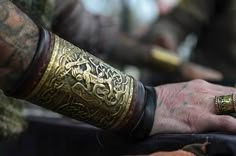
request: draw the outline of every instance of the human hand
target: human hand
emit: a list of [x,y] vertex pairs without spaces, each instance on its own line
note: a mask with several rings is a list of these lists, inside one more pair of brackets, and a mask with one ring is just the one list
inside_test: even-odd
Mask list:
[[209,131],[221,131],[235,133],[236,131],[236,119],[230,116],[226,115],[216,115],[216,110],[214,102],[215,96],[226,95],[236,93],[236,89],[212,84],[202,80],[194,80],[189,82],[183,83],[170,84],[161,86],[155,88],[157,93],[157,105],[153,128],[152,129],[151,135],[161,133],[197,133]]

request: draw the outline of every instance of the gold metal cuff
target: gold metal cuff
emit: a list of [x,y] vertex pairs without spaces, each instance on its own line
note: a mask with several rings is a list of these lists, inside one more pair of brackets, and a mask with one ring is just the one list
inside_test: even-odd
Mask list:
[[34,103],[78,120],[83,121],[101,128],[118,128],[127,117],[131,106],[132,96],[133,98],[134,79],[113,68],[97,58],[71,44],[55,35],[55,41],[51,59],[45,72],[39,83],[27,98],[30,101]]

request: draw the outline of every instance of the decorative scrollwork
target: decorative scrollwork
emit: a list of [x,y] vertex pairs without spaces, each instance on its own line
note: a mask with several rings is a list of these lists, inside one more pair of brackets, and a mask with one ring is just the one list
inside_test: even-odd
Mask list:
[[52,57],[42,78],[37,86],[28,98],[31,101],[58,112],[76,119],[81,120],[102,128],[113,128],[118,127],[127,116],[130,108],[133,94],[133,85],[134,81],[132,77],[128,76],[108,65],[102,61],[78,48],[66,41],[56,36],[55,39],[54,49],[52,53]]

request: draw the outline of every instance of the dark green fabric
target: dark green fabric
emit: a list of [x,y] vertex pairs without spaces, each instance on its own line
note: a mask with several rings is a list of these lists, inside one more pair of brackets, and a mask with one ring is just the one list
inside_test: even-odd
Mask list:
[[25,102],[10,98],[5,96],[1,90],[0,92],[0,139],[18,134],[22,132],[25,126],[25,124],[22,115],[22,104]]

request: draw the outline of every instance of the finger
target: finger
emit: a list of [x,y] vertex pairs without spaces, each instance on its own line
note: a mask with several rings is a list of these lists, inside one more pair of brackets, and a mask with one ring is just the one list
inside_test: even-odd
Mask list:
[[218,81],[223,79],[223,74],[220,72],[213,69],[208,68],[206,67],[191,63],[187,63],[183,65],[181,69],[182,74],[187,78],[192,79],[203,79],[207,80]]
[[211,83],[210,88],[215,91],[219,91],[223,94],[220,95],[233,94],[231,93],[236,93],[236,88],[230,87],[221,86],[221,85],[212,84]]
[[236,119],[230,116],[226,115],[209,115],[207,120],[203,122],[207,123],[206,124],[205,127],[206,125],[206,130],[211,131],[219,131],[223,132],[236,133]]
[[217,111],[215,103],[215,96],[209,96],[205,98],[206,100],[206,102],[202,105],[204,105],[204,109],[207,110],[212,113],[215,114],[217,113]]

